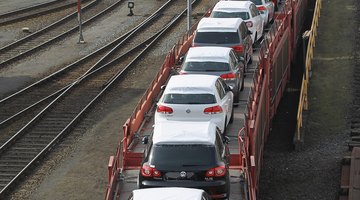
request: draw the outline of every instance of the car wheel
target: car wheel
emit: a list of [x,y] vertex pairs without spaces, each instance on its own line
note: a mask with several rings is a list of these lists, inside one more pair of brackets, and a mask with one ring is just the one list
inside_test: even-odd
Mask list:
[[233,103],[239,103],[239,101],[240,89],[239,85],[238,85],[236,93],[234,95],[234,99]]
[[242,78],[242,83],[241,84],[240,91],[243,91],[244,89],[244,78],[245,74]]
[[227,192],[227,197],[223,199],[225,199],[230,200],[230,177],[228,174],[227,179],[227,181],[229,184],[227,184],[227,191],[226,194]]
[[251,54],[248,62],[248,64],[252,64],[252,57]]
[[137,187],[138,189],[142,189],[143,187],[142,183],[141,185],[142,180],[140,176],[141,175],[138,175],[137,180]]
[[229,123],[233,123],[234,117],[234,107],[233,105],[232,110],[231,116],[229,122]]

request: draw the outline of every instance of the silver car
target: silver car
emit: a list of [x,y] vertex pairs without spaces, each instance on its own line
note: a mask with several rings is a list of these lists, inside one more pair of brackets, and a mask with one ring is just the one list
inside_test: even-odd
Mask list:
[[244,87],[244,77],[245,63],[242,57],[238,57],[232,48],[224,47],[191,47],[186,55],[181,67],[180,74],[202,74],[215,75],[219,76],[231,87],[234,94],[234,103],[238,103],[240,91],[242,91]]

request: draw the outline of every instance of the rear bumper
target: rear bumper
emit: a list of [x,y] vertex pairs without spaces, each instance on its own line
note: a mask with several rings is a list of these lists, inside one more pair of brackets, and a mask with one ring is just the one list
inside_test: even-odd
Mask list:
[[146,180],[142,180],[141,183],[140,187],[142,188],[163,187],[178,187],[195,188],[202,189],[212,196],[218,196],[227,197],[227,193],[229,190],[229,182],[228,184],[225,180],[207,181],[160,181]]

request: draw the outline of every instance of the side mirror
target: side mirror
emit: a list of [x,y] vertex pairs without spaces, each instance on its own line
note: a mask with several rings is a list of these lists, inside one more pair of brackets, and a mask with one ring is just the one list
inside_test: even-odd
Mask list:
[[245,62],[245,61],[244,57],[240,56],[238,58],[239,63],[240,62]]
[[142,144],[148,144],[149,138],[149,136],[144,136],[142,139]]
[[179,59],[177,64],[180,65],[182,64],[185,58],[185,56],[181,56]]
[[166,87],[166,85],[162,85],[160,88],[162,90],[164,90]]
[[224,136],[223,141],[224,143],[229,144],[231,140],[230,139],[228,136]]
[[228,92],[228,91],[232,91],[233,89],[233,87],[228,85],[227,86],[225,90]]

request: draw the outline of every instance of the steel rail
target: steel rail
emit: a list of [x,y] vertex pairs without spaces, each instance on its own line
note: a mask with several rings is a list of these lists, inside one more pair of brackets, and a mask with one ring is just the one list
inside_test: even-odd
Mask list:
[[[81,80],[79,79],[84,79],[91,75],[92,75],[100,70],[104,69],[106,67],[110,66],[111,64],[115,64],[115,62],[119,62],[120,60],[125,58],[138,49],[145,46],[146,47],[151,40],[152,40],[160,34],[162,30],[166,28],[166,26],[162,29],[154,35],[149,38],[142,43],[139,44],[133,48],[121,55],[101,66],[97,68],[94,67],[97,66],[99,62],[98,62],[92,66],[89,70],[78,78],[73,82],[70,83],[62,88],[43,98],[23,109],[19,111],[13,115],[0,122],[0,127],[5,126],[9,123],[10,123],[15,119],[26,112],[35,107],[40,105],[40,104],[45,102],[52,98],[54,98],[63,91],[67,89],[69,87],[75,82]],[[120,46],[115,47],[119,49]],[[140,28],[136,30],[140,31]],[[107,85],[108,83],[104,84]]]
[[[3,53],[3,59],[0,63],[0,68],[4,67],[9,64],[14,62],[26,56],[35,51],[61,39],[66,36],[78,30],[78,25],[76,24],[66,31],[62,33],[52,37],[46,36],[45,41],[40,41],[38,45],[34,46],[30,43],[28,48],[27,42],[37,37],[41,40],[45,40],[41,37],[44,33],[56,30],[58,28],[62,28],[62,25],[66,25],[66,22],[73,20],[77,17],[77,13],[75,12],[46,27],[27,36],[0,49],[0,57]],[[123,0],[119,0],[102,11],[86,20],[83,21],[83,27],[89,24],[99,17],[109,12],[123,2]],[[82,9],[85,15],[86,11],[99,2],[99,0],[94,0]],[[16,56],[10,55],[10,57],[5,55],[7,53],[11,54],[11,50],[16,52]],[[16,47],[19,47],[18,51],[15,51]],[[21,49],[25,48],[26,50]]]
[[[114,78],[104,87],[100,87],[102,88],[90,102],[83,108],[76,115],[70,122],[66,124],[64,128],[61,128],[60,132],[57,132],[56,136],[48,143],[46,145],[38,154],[29,162],[16,174],[6,186],[2,188],[0,192],[0,196],[4,194],[22,175],[28,169],[32,166],[54,145],[64,136],[66,132],[75,125],[83,114],[86,113],[93,104],[102,96],[121,74],[124,74],[126,70],[128,70],[130,65],[132,65],[142,54],[146,52],[145,50],[142,50],[139,55],[128,64],[125,70],[124,70]],[[74,82],[66,89],[59,95],[29,122],[9,140],[4,144],[0,148],[1,155],[0,158],[3,162],[0,161],[0,164],[4,164],[4,160],[11,158],[12,156],[8,154],[9,157],[3,156],[5,151],[9,150],[9,145],[14,144],[15,140],[19,141],[18,137],[21,135],[25,136],[24,131],[31,129],[35,130],[34,123],[38,122],[43,117],[44,114],[50,112],[47,110],[59,104],[59,100],[63,99],[78,86],[85,80],[85,78],[81,78]],[[149,38],[154,39],[149,43],[149,39],[143,42],[142,41],[142,45],[147,47],[144,49],[149,49],[151,45],[155,43],[156,40],[160,38],[160,36],[166,32],[164,29],[168,30],[171,25],[166,25],[158,32],[154,35]],[[169,23],[174,25],[174,20]],[[90,73],[84,76],[90,77]],[[131,51],[134,49],[140,47],[138,46],[129,51]],[[15,153],[15,157],[16,156],[19,152]],[[96,72],[91,72],[92,75]],[[39,127],[42,125],[38,123]],[[95,70],[99,72],[99,69]],[[19,143],[24,142],[23,140]]]
[[[64,79],[68,77],[63,74],[66,70],[70,70],[69,67],[74,67],[79,64],[84,62],[85,58],[93,57],[97,53],[104,51],[105,48],[110,47],[115,45],[115,47],[111,50],[91,67],[84,73],[80,77],[76,78],[79,79],[97,67],[103,62],[107,60],[107,58],[111,56],[115,50],[120,48],[125,42],[129,41],[134,34],[142,30],[158,17],[159,17],[160,13],[171,1],[169,1],[160,8],[145,20],[137,26],[109,44],[101,49],[93,53],[58,71],[50,75],[11,95],[1,100],[0,99],[0,103],[3,103],[17,96],[26,92],[31,89],[36,91],[40,91],[38,87],[42,86],[46,82],[51,81],[49,80],[59,79],[60,74],[62,74]],[[0,122],[0,127],[3,127],[7,125],[15,119],[20,116],[20,114],[33,108],[46,100],[51,96],[52,97],[60,91],[66,88],[71,84],[67,84],[62,88],[51,94],[47,96],[42,99],[36,101],[34,104],[28,105],[31,102],[26,101],[24,106],[25,108],[21,110],[14,114],[10,114],[10,117],[7,118]],[[16,109],[21,109],[21,106],[16,102],[14,103],[13,101],[9,103],[13,103],[16,104]],[[59,81],[54,81],[57,87]],[[26,97],[19,97],[19,99],[26,99]],[[3,106],[4,109],[7,109],[8,106]],[[46,95],[44,91],[40,93],[43,94]],[[36,94],[32,96],[40,96]],[[14,108],[9,110],[14,111]],[[3,110],[3,115],[6,112]],[[115,59],[118,60],[119,58]]]
[[[75,6],[78,3],[72,0],[55,0],[53,1],[47,2],[24,8],[2,14],[0,14],[0,26],[3,26],[12,23],[18,22],[22,20],[25,20],[50,13]],[[85,2],[90,0],[84,0],[81,2]]]
[[45,3],[36,4],[36,5],[23,8],[18,9],[11,11],[0,14],[0,19],[3,18],[7,17],[8,16],[14,15],[25,12],[35,9],[41,8],[42,7],[46,7],[50,5],[55,4],[63,0],[51,0],[53,1],[43,2]]
[[[2,53],[9,50],[9,49],[19,45],[19,44],[35,37],[39,34],[48,31],[48,29],[52,28],[56,26],[60,25],[65,22],[71,19],[69,19],[69,18],[78,16],[76,12],[74,12],[70,14],[55,22],[35,32],[34,32],[27,36],[16,41],[5,46],[1,48],[0,49],[0,53]],[[98,3],[98,0],[94,0],[91,2],[86,6],[81,9],[84,10],[84,11],[94,5],[94,4]]]

